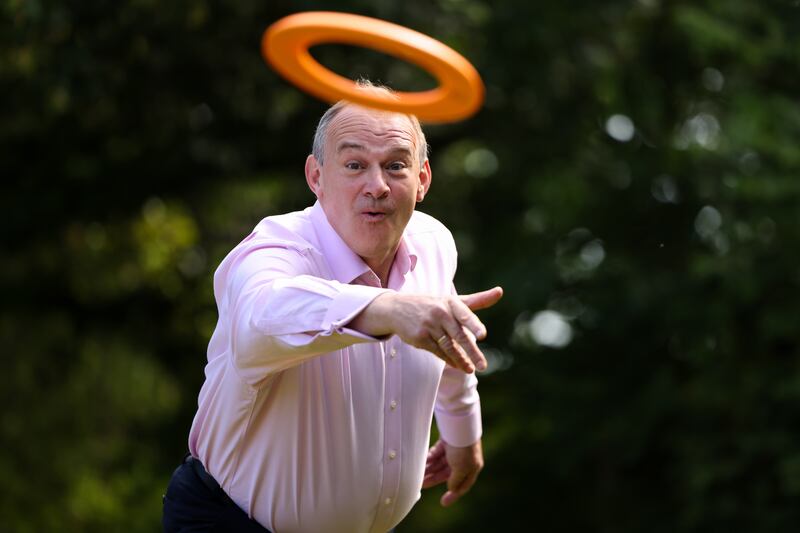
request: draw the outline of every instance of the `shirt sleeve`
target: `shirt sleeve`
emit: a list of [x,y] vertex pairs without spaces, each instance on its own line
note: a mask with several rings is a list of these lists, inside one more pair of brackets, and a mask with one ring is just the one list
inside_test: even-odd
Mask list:
[[354,344],[379,340],[344,326],[362,311],[373,299],[387,290],[373,287],[345,284],[311,275],[311,260],[299,250],[278,246],[265,246],[249,252],[228,272],[228,278],[224,283],[226,293],[223,299],[227,305],[233,361],[243,379],[252,385],[271,374],[298,364],[309,358]]
[[[472,445],[480,439],[482,434],[482,426],[480,402],[477,386],[478,381],[474,373],[469,374],[449,366],[445,366],[438,390],[434,411],[439,432],[443,440],[451,445],[461,447]],[[451,283],[451,295],[458,295],[455,287]]]
[[454,446],[464,447],[475,443],[481,438],[482,428],[480,402],[477,390],[477,379],[474,374],[467,374],[460,370],[448,366],[444,369],[438,392],[435,407],[435,415],[440,435],[445,442]]

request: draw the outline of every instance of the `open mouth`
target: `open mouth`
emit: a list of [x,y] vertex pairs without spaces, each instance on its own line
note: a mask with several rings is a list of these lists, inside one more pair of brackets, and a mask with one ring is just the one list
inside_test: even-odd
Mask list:
[[377,221],[382,220],[386,217],[386,213],[378,211],[364,211],[361,215],[369,221]]

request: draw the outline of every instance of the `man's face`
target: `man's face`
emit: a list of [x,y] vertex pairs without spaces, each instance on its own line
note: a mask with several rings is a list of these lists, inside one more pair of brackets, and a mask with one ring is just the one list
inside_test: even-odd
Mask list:
[[430,168],[427,160],[421,168],[419,160],[419,145],[411,121],[404,115],[371,110],[350,104],[337,114],[328,127],[324,151],[324,164],[320,165],[313,156],[309,156],[306,165],[307,181],[319,200],[331,224],[349,247],[366,261],[373,269],[393,257],[403,232],[412,214],[416,203],[422,200],[430,184]]

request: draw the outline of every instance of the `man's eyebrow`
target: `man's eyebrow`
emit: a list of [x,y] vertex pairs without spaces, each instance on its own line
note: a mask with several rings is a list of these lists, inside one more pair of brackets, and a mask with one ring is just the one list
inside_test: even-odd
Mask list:
[[[344,141],[338,145],[336,149],[337,153],[340,153],[348,149],[352,149],[360,151],[366,150],[365,146],[356,142],[348,141]],[[396,154],[409,155],[413,152],[411,148],[403,145],[397,145],[399,146],[390,147],[389,154],[394,155]]]
[[348,149],[363,150],[365,149],[363,145],[355,142],[348,142],[346,141],[341,143],[337,147],[337,153],[341,153],[343,151]]
[[407,146],[403,145],[394,147],[390,150],[390,154],[394,155],[395,154],[411,155],[413,152],[411,148]]

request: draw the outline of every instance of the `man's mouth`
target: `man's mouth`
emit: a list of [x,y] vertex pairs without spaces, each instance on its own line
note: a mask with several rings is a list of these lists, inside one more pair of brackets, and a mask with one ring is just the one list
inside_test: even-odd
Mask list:
[[379,221],[384,219],[388,215],[382,211],[373,211],[369,210],[367,211],[362,211],[362,216],[369,221]]

